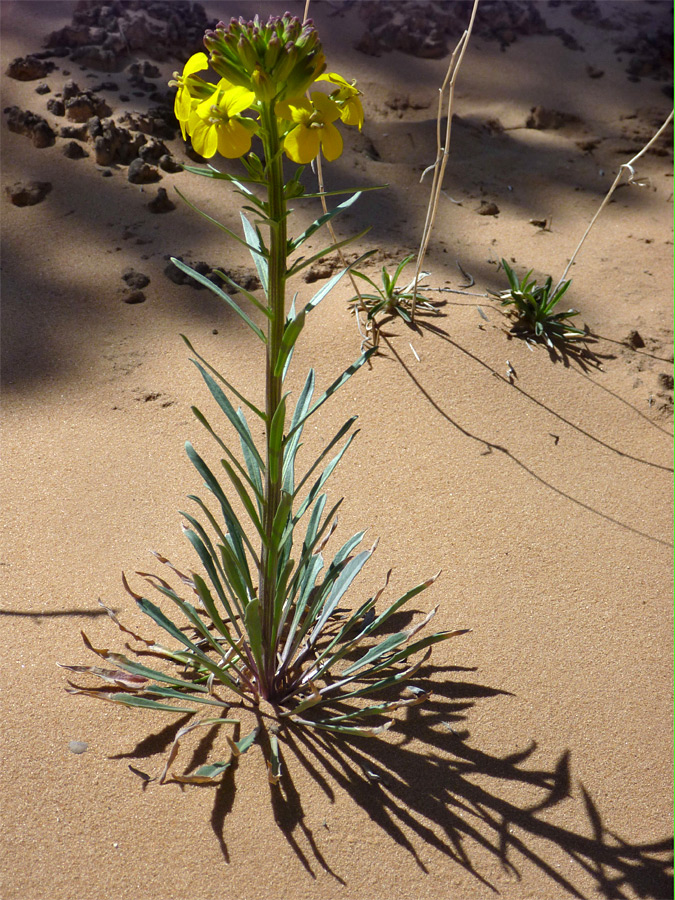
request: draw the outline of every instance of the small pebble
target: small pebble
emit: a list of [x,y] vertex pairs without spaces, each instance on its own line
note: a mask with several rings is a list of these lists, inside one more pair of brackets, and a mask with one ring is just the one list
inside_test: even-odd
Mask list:
[[81,741],[77,741],[73,740],[75,741],[70,741],[68,746],[70,751],[75,754],[81,754],[85,752],[88,748],[88,743]]

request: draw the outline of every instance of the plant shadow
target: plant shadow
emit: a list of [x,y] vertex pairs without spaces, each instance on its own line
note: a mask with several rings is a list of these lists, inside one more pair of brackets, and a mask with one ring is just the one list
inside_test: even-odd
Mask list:
[[[563,751],[552,766],[527,767],[538,748],[536,741],[505,757],[488,754],[470,745],[459,724],[476,698],[505,693],[479,684],[432,681],[433,669],[420,670],[419,687],[434,691],[434,699],[410,710],[396,728],[397,742],[359,738],[348,741],[305,729],[288,729],[285,733],[286,747],[319,784],[330,802],[334,801],[336,784],[412,858],[423,873],[428,871],[415,846],[421,841],[439,851],[496,894],[499,890],[492,876],[485,871],[485,856],[492,857],[509,877],[521,881],[523,863],[533,866],[571,897],[590,896],[555,866],[556,852],[549,860],[542,846],[561,849],[592,881],[595,893],[610,900],[636,896],[658,900],[672,896],[672,838],[639,845],[625,841],[606,826],[594,800],[581,782],[576,782],[591,835],[554,823],[549,810],[574,801],[569,749]],[[277,824],[307,869],[307,854],[299,848],[295,833],[300,826],[314,852],[316,862],[330,872],[307,828],[300,799],[287,771],[282,784],[284,798],[272,800]],[[523,787],[528,803],[501,797],[500,784],[512,798],[514,785]]]

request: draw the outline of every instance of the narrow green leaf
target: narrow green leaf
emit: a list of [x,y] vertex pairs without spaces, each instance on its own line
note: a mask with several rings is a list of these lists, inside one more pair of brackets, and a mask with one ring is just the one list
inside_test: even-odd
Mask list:
[[[259,248],[250,246],[249,244],[233,231],[200,209],[183,195],[178,188],[174,188],[183,201],[192,209],[205,219],[214,225],[251,251],[260,252]],[[244,191],[243,185],[232,178],[228,176],[227,179],[231,181]],[[252,197],[251,192],[245,192]]]
[[188,348],[220,382],[258,416],[261,420],[266,421],[266,415],[252,403],[242,394],[196,351],[191,343],[185,335],[180,336]]
[[[331,244],[307,258],[299,257],[289,268],[287,274],[289,277],[296,274],[316,261],[333,252],[357,241],[364,237],[371,229],[371,225],[358,233],[350,236],[336,243]],[[375,251],[369,251],[362,259],[373,254]],[[358,260],[350,265],[354,265],[360,260]]]
[[305,324],[306,309],[304,309],[287,323],[282,336],[282,340],[274,370],[274,376],[277,377],[281,375],[285,368],[289,356]]
[[247,491],[243,483],[234,470],[234,469],[226,460],[222,460],[221,462],[240,499],[260,537],[264,540],[265,534],[261,521],[258,516],[254,502]]
[[351,735],[365,737],[376,736],[381,734],[388,730],[394,722],[391,720],[380,726],[374,727],[343,726],[338,724],[330,724],[321,720],[317,721],[299,718],[293,718],[296,723],[345,735]]
[[173,689],[159,686],[155,686],[148,688],[145,692],[153,695],[177,699],[186,699],[192,702],[197,702],[206,705],[211,705],[227,709],[231,705],[222,701],[201,695],[186,695]]
[[237,292],[242,294],[254,306],[270,320],[272,317],[272,313],[267,304],[262,302],[256,298],[254,294],[239,284],[221,269],[213,269],[214,273],[224,281]]
[[[176,706],[160,702],[144,697],[140,697],[134,694],[99,692],[87,692],[87,696],[97,696],[101,699],[131,707],[152,709],[159,711],[177,712],[183,714],[196,712],[198,710],[183,706]],[[81,690],[76,693],[86,693]],[[193,700],[197,698],[186,698]]]
[[278,739],[276,734],[271,730],[269,735],[270,745],[270,759],[268,765],[268,772],[269,782],[274,785],[278,784],[281,777],[282,770]]
[[310,636],[310,644],[315,643],[328,619],[333,613],[335,609],[356,576],[373,553],[372,549],[360,553],[348,562],[341,572],[324,604],[323,608]]
[[269,280],[268,275],[268,262],[266,254],[266,249],[258,228],[251,223],[243,212],[240,213],[248,248],[250,252],[257,270],[259,278],[266,296],[269,296],[268,284]]
[[322,288],[321,287],[304,308],[305,312],[309,312],[316,307],[350,269],[371,256],[374,251],[369,251],[331,277]]
[[364,667],[371,664],[384,655],[390,653],[394,649],[407,640],[408,636],[407,632],[403,631],[387,636],[382,642],[370,648],[361,658],[341,672],[341,676],[347,676]]
[[257,560],[257,555],[219,483],[208,466],[195,450],[190,442],[186,442],[186,452],[192,463],[203,478],[207,487],[219,501],[231,537],[239,560],[242,566],[246,566],[246,559],[242,543],[245,543],[254,560]]
[[245,625],[251,651],[258,666],[262,671],[263,666],[262,645],[262,628],[260,616],[260,602],[257,597],[249,601],[245,611]]
[[105,660],[113,662],[126,672],[176,686],[199,692],[207,692],[207,688],[198,684],[174,677],[136,662],[119,653],[101,648],[95,648],[91,643],[85,633],[81,632],[82,637],[86,647]]
[[294,410],[291,422],[290,431],[293,436],[285,441],[282,475],[283,488],[290,494],[294,494],[294,487],[295,477],[294,473],[296,456],[303,427],[295,427],[301,420],[308,410],[314,390],[314,370],[310,369]]
[[[340,429],[326,446],[311,466],[306,472],[301,480],[298,484],[294,494],[300,493],[299,492],[321,462],[330,451],[342,438],[356,422],[358,417],[355,414],[342,425]],[[358,431],[351,436],[355,438],[358,433]]]
[[[300,421],[296,424],[295,429],[301,427],[323,404],[328,399],[363,365],[368,361],[373,354],[377,352],[377,348],[373,347],[364,352],[361,357],[345,370],[327,389],[319,398]],[[287,440],[292,436],[293,428],[287,436]]]
[[286,410],[286,398],[289,394],[285,394],[281,399],[275,411],[270,425],[269,444],[269,464],[270,468],[269,475],[271,483],[275,484],[279,481],[283,459],[284,435],[284,430]]
[[294,516],[294,522],[296,524],[321,490],[356,436],[359,432],[353,432],[338,453],[328,464],[323,471],[321,475],[313,485],[308,494],[298,508]]
[[171,261],[181,270],[210,290],[229,305],[260,339],[263,343],[267,343],[267,338],[263,332],[238,305],[235,301],[208,278],[176,258],[171,257]]
[[360,198],[362,192],[358,191],[351,196],[351,197],[339,204],[333,209],[325,213],[313,222],[299,237],[294,240],[289,241],[288,253],[295,251],[299,247],[310,237],[325,224],[350,206]]
[[[330,191],[323,191],[310,194],[303,194],[300,199],[315,199],[323,197],[342,195],[353,192],[354,188],[347,188]],[[358,190],[361,193],[369,191],[380,190],[388,188],[389,184],[364,187],[359,187]]]

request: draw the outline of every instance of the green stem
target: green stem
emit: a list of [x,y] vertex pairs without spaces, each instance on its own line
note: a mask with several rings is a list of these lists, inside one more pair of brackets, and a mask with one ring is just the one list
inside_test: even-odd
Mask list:
[[271,314],[268,323],[268,337],[266,349],[266,474],[263,515],[263,528],[266,539],[262,547],[259,592],[260,597],[264,670],[261,674],[261,694],[269,700],[273,685],[276,657],[274,613],[279,551],[272,538],[272,527],[281,499],[281,475],[271,464],[274,451],[271,438],[271,423],[282,397],[282,376],[273,374],[279,353],[285,322],[285,295],[287,248],[286,207],[280,139],[273,101],[262,105],[261,118],[266,167],[270,227],[268,307]]

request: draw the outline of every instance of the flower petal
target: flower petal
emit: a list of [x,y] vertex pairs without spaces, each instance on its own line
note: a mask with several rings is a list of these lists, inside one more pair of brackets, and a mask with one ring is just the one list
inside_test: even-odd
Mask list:
[[217,135],[217,144],[218,152],[224,157],[233,159],[241,157],[250,150],[251,144],[251,133],[244,124],[236,119],[231,119],[227,122],[221,124],[216,127]]
[[311,99],[315,109],[319,112],[324,123],[331,123],[340,117],[340,111],[338,106],[331,98],[324,94],[319,92],[312,92]]
[[197,115],[193,112],[189,121],[189,125],[188,129],[191,135],[192,145],[196,152],[204,158],[209,158],[215,155],[218,148],[218,135],[214,126]]
[[362,105],[358,97],[354,96],[345,101],[341,108],[340,115],[341,120],[346,124],[352,126],[356,125],[361,130],[364,119],[364,113]]
[[218,106],[221,112],[230,117],[234,116],[251,106],[255,99],[255,94],[242,86],[231,86],[224,90],[218,97]]
[[319,152],[320,146],[320,138],[319,129],[306,127],[302,125],[298,125],[284,138],[284,150],[289,158],[293,161],[300,164],[306,164],[315,159]]
[[336,159],[341,155],[343,148],[343,139],[338,129],[333,125],[328,122],[321,130],[321,148],[327,161],[332,161]]
[[190,75],[208,68],[208,56],[203,52],[198,52],[189,58],[184,67],[183,72],[183,78],[186,78]]
[[275,110],[276,115],[286,120],[299,123],[307,120],[313,111],[311,102],[303,97],[290,99],[276,103]]

